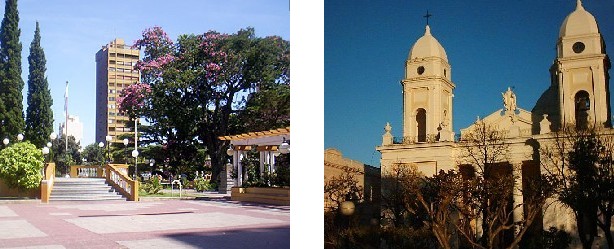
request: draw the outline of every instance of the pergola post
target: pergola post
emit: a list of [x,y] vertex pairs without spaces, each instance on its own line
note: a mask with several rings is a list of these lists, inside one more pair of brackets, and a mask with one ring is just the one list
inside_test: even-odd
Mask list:
[[263,176],[264,174],[264,166],[266,161],[266,154],[265,156],[266,151],[259,151],[259,162],[260,176]]

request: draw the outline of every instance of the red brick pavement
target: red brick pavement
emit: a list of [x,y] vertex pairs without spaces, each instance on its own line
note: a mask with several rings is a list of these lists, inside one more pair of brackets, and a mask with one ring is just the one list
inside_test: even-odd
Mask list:
[[[154,247],[167,248],[237,248],[290,248],[290,222],[289,207],[268,206],[227,201],[185,200],[166,200],[168,201],[138,202],[108,201],[104,202],[69,202],[45,204],[0,204],[12,210],[18,216],[0,215],[0,222],[25,221],[31,225],[14,228],[4,232],[0,226],[0,247],[28,247],[47,246],[45,248],[150,248]],[[40,237],[13,238],[19,236],[41,235],[38,230],[47,236]],[[117,232],[107,229],[111,228],[124,229],[134,229],[127,232]]]

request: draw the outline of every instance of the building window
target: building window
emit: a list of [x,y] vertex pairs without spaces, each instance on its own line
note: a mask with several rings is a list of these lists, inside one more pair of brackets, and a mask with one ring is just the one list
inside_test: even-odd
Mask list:
[[420,142],[426,142],[426,110],[422,108],[418,108],[416,115],[417,127],[417,141]]
[[114,123],[114,119],[108,119],[108,123],[110,124]]
[[109,97],[109,101],[115,101],[115,97]]
[[574,99],[575,99],[575,112],[576,128],[579,129],[583,129],[587,128],[588,122],[589,111],[591,106],[590,105],[590,98],[589,94],[585,91],[581,91],[577,92]]

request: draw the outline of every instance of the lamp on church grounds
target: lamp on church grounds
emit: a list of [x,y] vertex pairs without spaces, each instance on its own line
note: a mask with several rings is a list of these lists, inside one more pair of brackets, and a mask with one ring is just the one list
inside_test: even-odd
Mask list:
[[3,140],[3,144],[5,145],[5,148],[9,143],[10,142],[8,138],[4,138]]
[[17,135],[17,139],[19,143],[20,142],[24,139],[23,133],[22,135],[21,133]]

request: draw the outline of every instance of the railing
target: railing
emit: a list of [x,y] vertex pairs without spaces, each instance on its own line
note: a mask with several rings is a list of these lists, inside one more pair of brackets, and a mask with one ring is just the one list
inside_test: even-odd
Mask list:
[[[438,134],[427,134],[424,138],[420,138],[416,136],[393,137],[393,144],[407,144],[428,143],[433,143],[438,142]],[[425,141],[419,141],[419,139],[423,140]]]
[[[97,165],[91,165],[87,166],[83,165],[72,165],[70,169],[70,178],[106,178],[106,167],[101,166]],[[118,170],[128,176],[128,165],[122,164],[113,164]]]
[[107,183],[109,183],[125,197],[131,201],[138,201],[139,197],[139,182],[129,178],[127,172],[127,165],[119,164],[108,164],[106,167],[106,177]]
[[42,179],[40,187],[41,195],[41,202],[44,203],[48,203],[49,201],[49,197],[53,188],[54,184],[55,174],[55,163],[49,163],[45,166],[44,170],[43,181]]

